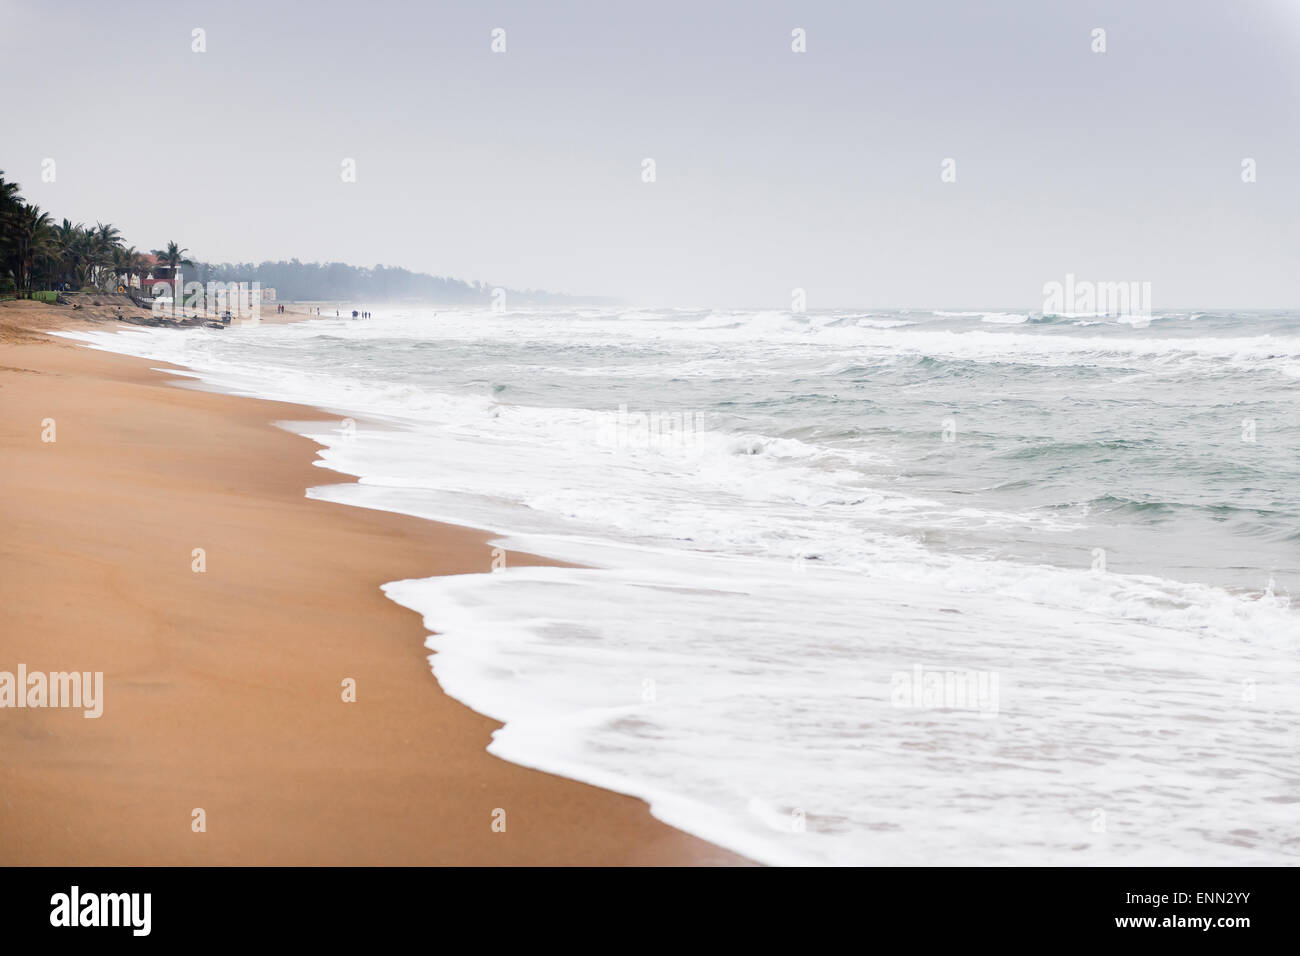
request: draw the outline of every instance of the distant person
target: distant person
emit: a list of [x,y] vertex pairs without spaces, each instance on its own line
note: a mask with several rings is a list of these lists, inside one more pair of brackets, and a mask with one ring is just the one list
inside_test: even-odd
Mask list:
[[358,318],[359,314],[357,310],[353,310],[352,315],[353,320],[356,320]]

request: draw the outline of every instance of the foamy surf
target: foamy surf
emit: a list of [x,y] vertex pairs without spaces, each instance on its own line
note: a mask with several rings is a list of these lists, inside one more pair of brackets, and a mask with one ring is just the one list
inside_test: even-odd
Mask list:
[[1173,315],[1147,328],[992,320],[1019,313],[617,313],[589,309],[579,314],[410,313],[363,323],[324,321],[258,329],[90,336],[99,345],[187,365],[210,387],[321,406],[340,415],[340,425],[292,425],[325,445],[321,463],[361,482],[312,488],[311,496],[487,528],[506,545],[589,566],[583,569],[512,568],[475,575],[389,583],[386,594],[425,616],[433,668],[447,693],[504,722],[490,749],[503,758],[643,797],[664,821],[771,863],[1291,863],[1297,855],[1287,812],[1295,773],[1297,615],[1289,600],[1294,578],[1294,377],[1300,366],[1300,326],[1294,316]]

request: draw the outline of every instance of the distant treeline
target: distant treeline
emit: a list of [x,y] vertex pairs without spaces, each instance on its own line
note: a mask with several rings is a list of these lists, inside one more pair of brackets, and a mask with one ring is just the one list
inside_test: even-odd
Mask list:
[[[259,263],[195,263],[193,278],[201,282],[259,282],[262,288],[274,288],[278,300],[369,302],[404,300],[454,305],[488,305],[492,303],[495,287],[479,282],[471,282],[380,265],[369,268],[339,263],[305,263],[294,259],[287,261],[266,261]],[[538,290],[506,290],[506,306],[554,304],[612,304],[612,300],[570,296]]]
[[336,301],[363,303],[404,300],[453,305],[501,306],[615,304],[613,300],[570,296],[538,290],[505,290],[501,297],[494,286],[377,265],[373,269],[338,263],[303,263],[298,260],[270,262],[209,264],[187,258],[189,251],[174,240],[149,255],[126,243],[116,225],[101,223],[90,226],[65,219],[56,223],[51,214],[23,200],[18,183],[6,179],[0,170],[0,295],[51,290],[79,290],[110,291],[118,286],[172,279],[178,267],[185,281],[257,282],[264,288],[274,288],[279,300]]

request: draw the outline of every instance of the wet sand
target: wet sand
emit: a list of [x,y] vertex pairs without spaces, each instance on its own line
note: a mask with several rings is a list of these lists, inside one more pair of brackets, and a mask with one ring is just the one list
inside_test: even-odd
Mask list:
[[[155,362],[97,352],[29,330],[78,324],[66,308],[26,303],[0,304],[0,571],[0,670],[104,672],[103,717],[87,720],[79,709],[0,709],[0,863],[37,865],[742,864],[747,861],[654,820],[639,800],[506,763],[484,752],[496,724],[443,694],[429,670],[421,620],[381,595],[384,581],[444,573],[488,573],[492,555],[485,532],[306,499],[306,487],[348,478],[312,466],[317,444],[273,426],[274,421],[330,418],[314,409],[177,388]],[[344,702],[344,680],[355,680],[356,702]],[[512,552],[511,566],[545,562]],[[205,832],[195,832],[195,809],[203,810]],[[202,549],[205,571],[195,571],[195,549]],[[504,810],[505,832],[493,828]]]

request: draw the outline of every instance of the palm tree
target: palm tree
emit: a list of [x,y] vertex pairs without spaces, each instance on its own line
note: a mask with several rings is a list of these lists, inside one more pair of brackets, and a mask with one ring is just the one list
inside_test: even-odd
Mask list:
[[7,288],[88,288],[111,289],[124,278],[128,286],[137,278],[144,281],[152,272],[161,280],[174,279],[180,267],[195,265],[187,256],[189,250],[170,240],[165,249],[155,250],[156,262],[132,246],[127,247],[117,226],[100,222],[91,227],[65,219],[55,224],[48,213],[23,201],[18,184],[7,180],[0,169],[0,284]]
[[22,204],[18,184],[4,179],[3,171],[0,171],[0,277],[4,277],[6,273],[12,272],[16,278],[18,269],[16,262],[16,241],[18,218]]
[[155,264],[151,256],[142,253],[137,255],[134,261],[135,273],[139,278],[143,288]]
[[78,290],[91,284],[98,255],[98,247],[93,230],[83,227],[78,227],[73,237],[72,259],[74,283]]
[[52,221],[49,214],[41,211],[37,205],[24,204],[16,222],[13,240],[16,253],[16,265],[15,276],[18,288],[24,289],[37,256],[43,255],[50,248],[53,234]]
[[90,275],[92,284],[104,291],[111,285],[117,252],[121,243],[119,230],[115,226],[97,223],[94,229],[89,230],[92,261]]
[[3,230],[2,236],[10,236],[9,227],[4,224],[10,221],[12,216],[16,214],[22,205],[22,199],[19,192],[20,188],[18,184],[4,179],[4,173],[0,169],[0,230]]
[[6,181],[2,170],[0,170],[0,228],[5,230],[4,235],[10,234],[2,223],[16,213],[22,204],[22,200],[19,192],[20,188],[17,183]]
[[188,250],[171,241],[164,250],[155,250],[157,263],[134,247],[127,247],[117,226],[100,222],[91,227],[65,219],[55,225],[48,213],[23,201],[18,184],[7,180],[0,169],[0,283],[8,288],[61,288],[66,287],[111,289],[124,277],[127,286],[137,277],[143,281],[152,271],[161,279],[173,279],[180,266],[195,265],[187,256]]
[[114,265],[115,275],[125,276],[125,286],[130,287],[133,278],[138,274],[143,278],[142,269],[147,269],[147,262],[134,246],[126,247],[119,246],[114,255]]
[[121,244],[120,231],[118,228],[110,224],[97,223],[94,231],[100,243],[106,246],[118,246]]
[[20,187],[17,183],[4,180],[4,171],[0,169],[0,207],[6,207],[11,204],[15,204],[20,201],[19,192]]
[[78,257],[78,245],[81,232],[85,229],[82,224],[73,225],[66,217],[61,223],[53,228],[53,240],[54,252],[59,268],[59,281],[75,281],[76,268]]
[[171,278],[179,265],[193,266],[193,262],[184,257],[189,249],[179,247],[175,241],[169,241],[166,248],[162,250],[156,249],[152,253],[158,258],[158,267],[167,269],[171,272],[166,278]]
[[129,272],[133,248],[130,252],[124,247],[120,245],[114,248],[112,255],[113,262],[112,273],[115,285],[122,284],[123,276],[129,284]]

